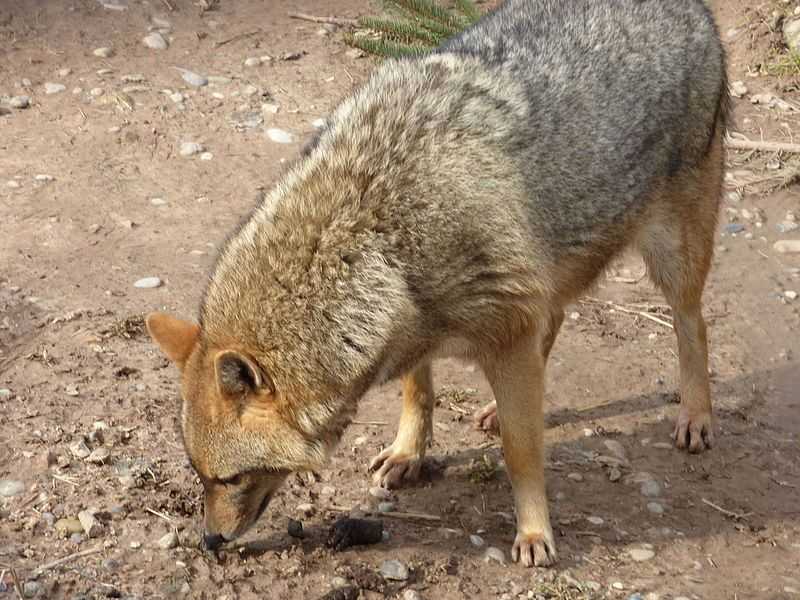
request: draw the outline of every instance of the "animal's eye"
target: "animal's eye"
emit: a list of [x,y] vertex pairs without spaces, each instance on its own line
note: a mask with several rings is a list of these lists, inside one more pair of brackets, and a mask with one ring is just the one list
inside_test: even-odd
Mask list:
[[241,474],[237,474],[231,477],[218,480],[223,484],[229,486],[235,486],[241,483],[242,476]]

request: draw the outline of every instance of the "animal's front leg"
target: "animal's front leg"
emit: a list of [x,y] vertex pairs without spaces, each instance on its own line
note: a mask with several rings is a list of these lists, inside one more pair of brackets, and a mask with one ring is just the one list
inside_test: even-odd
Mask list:
[[415,480],[419,475],[432,430],[432,417],[434,398],[430,363],[426,362],[419,365],[411,372],[403,377],[403,407],[397,434],[393,443],[374,458],[370,465],[370,470],[375,470],[374,479],[377,484],[388,488],[399,487],[403,481]]
[[557,557],[549,516],[544,477],[544,435],[543,409],[545,357],[544,340],[532,335],[494,359],[485,369],[495,395],[504,455],[513,490],[517,520],[517,533],[512,549],[512,559],[525,565],[548,566],[553,564]]

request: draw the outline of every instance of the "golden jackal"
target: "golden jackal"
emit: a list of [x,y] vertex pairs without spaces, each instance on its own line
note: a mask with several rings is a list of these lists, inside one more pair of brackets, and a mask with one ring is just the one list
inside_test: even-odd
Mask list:
[[542,406],[545,364],[563,318],[564,307],[595,281],[611,258],[630,244],[642,252],[650,275],[672,306],[679,350],[681,407],[674,436],[678,447],[700,452],[712,442],[706,335],[700,300],[711,259],[721,181],[727,90],[723,52],[712,16],[699,0],[511,0],[432,53],[417,58],[388,61],[334,111],[326,127],[299,162],[255,210],[221,252],[195,324],[158,313],[147,318],[151,335],[182,372],[184,446],[205,488],[205,542],[211,548],[237,537],[256,521],[288,472],[321,467],[353,415],[358,400],[371,386],[396,377],[404,378],[403,411],[396,440],[372,462],[379,482],[390,487],[417,475],[431,428],[433,397],[430,361],[436,356],[453,355],[476,361],[489,379],[496,401],[479,416],[484,427],[498,422],[515,501],[518,530],[511,554],[525,565],[550,565],[557,559],[545,492]]

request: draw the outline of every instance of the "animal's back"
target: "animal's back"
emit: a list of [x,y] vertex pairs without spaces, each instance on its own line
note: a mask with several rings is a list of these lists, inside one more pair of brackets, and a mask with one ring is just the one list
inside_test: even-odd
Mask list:
[[[443,45],[438,52],[474,57],[499,76],[521,83],[527,96],[528,119],[518,124],[508,145],[526,176],[533,218],[551,243],[571,247],[587,245],[607,228],[635,217],[651,193],[652,184],[697,164],[707,152],[725,106],[726,89],[724,56],[712,16],[699,0],[509,0],[492,15]],[[502,91],[496,90],[497,101],[502,101]]]

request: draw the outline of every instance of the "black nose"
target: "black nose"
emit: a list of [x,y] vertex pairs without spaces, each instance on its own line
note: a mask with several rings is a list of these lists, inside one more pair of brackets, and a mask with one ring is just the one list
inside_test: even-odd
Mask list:
[[203,548],[209,551],[213,551],[217,549],[221,546],[224,541],[223,535],[217,534],[210,534],[206,533],[203,537]]

